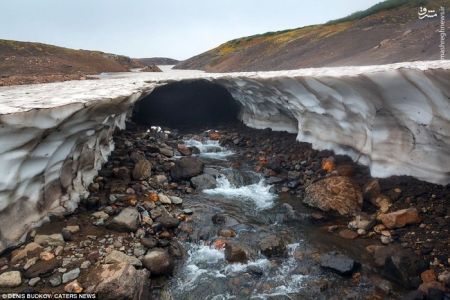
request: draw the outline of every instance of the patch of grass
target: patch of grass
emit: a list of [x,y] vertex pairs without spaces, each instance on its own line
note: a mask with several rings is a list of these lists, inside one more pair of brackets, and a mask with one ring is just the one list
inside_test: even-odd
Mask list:
[[407,5],[416,6],[428,4],[428,0],[387,0],[374,5],[366,10],[353,13],[346,17],[330,21],[325,24],[335,24],[343,22],[359,20],[368,16],[378,13],[382,11],[393,9],[403,5]]

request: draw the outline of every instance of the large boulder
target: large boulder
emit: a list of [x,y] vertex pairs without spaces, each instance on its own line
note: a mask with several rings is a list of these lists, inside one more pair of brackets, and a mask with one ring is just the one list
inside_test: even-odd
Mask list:
[[208,174],[202,174],[191,178],[191,182],[194,187],[198,190],[211,189],[216,187],[217,186],[217,182],[215,178],[212,175]]
[[122,231],[127,232],[125,231],[133,232],[137,230],[139,225],[139,212],[134,208],[129,207],[124,209],[118,214],[118,215],[114,217],[108,225],[108,228],[119,231]]
[[131,264],[125,263],[119,263],[115,264],[109,264],[101,265],[93,269],[87,276],[85,282],[81,284],[86,287],[85,293],[96,293],[98,298],[109,300],[120,300],[131,299],[135,300],[148,298],[149,273],[146,269],[136,270]]
[[361,189],[351,178],[343,176],[332,176],[334,177],[329,177],[316,182],[310,185],[306,189],[306,194],[303,200],[303,202],[313,207],[318,208],[324,211],[328,211],[332,210],[337,212],[342,215],[353,215],[361,211],[363,200]]
[[421,219],[418,212],[416,208],[408,208],[385,214],[379,214],[378,218],[386,227],[390,229],[403,227],[409,224],[413,224],[420,223]]
[[204,165],[202,161],[195,157],[183,157],[175,162],[175,165],[171,168],[170,173],[173,180],[187,180],[202,173]]
[[143,263],[146,268],[150,271],[152,275],[169,275],[173,273],[174,267],[174,262],[172,258],[168,252],[163,249],[158,248],[149,250],[143,259]]

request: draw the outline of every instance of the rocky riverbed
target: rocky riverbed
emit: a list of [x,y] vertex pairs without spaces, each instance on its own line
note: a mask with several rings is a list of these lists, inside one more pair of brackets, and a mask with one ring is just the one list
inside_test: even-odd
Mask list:
[[449,297],[450,273],[449,258],[450,188],[426,183],[407,177],[372,179],[368,169],[332,152],[313,150],[309,144],[296,142],[293,134],[251,129],[237,123],[212,129],[194,129],[181,132],[157,127],[145,128],[129,122],[126,129],[115,134],[115,150],[90,187],[90,196],[84,199],[75,213],[64,217],[55,217],[29,234],[24,245],[1,255],[0,262],[0,292],[96,292],[101,299],[388,299],[406,298],[411,299],[442,299]]

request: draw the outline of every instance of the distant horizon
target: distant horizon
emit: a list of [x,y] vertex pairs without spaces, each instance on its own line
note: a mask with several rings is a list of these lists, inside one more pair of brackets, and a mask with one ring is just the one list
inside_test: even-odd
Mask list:
[[319,3],[312,3],[308,1],[286,0],[281,6],[272,0],[248,0],[242,3],[237,0],[230,0],[211,3],[205,0],[198,0],[187,3],[181,0],[174,0],[169,3],[162,3],[154,1],[136,0],[127,4],[117,0],[99,0],[94,2],[86,0],[71,1],[47,0],[36,2],[32,0],[1,1],[0,8],[4,16],[0,20],[0,39],[48,44],[66,48],[97,51],[138,58],[161,57],[184,60],[214,48],[228,41],[242,37],[274,31],[288,30],[313,25],[322,24],[328,21],[344,17],[356,11],[365,10],[381,0],[324,0]]

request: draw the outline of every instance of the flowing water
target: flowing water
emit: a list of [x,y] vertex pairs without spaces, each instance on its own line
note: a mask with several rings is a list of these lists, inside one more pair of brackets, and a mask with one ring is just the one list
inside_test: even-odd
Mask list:
[[[186,259],[176,271],[168,286],[172,299],[180,300],[185,299],[209,299],[213,300],[226,299],[328,299],[337,293],[329,288],[336,285],[346,289],[349,280],[321,270],[313,254],[329,247],[328,237],[316,230],[307,217],[307,209],[298,204],[300,199],[284,198],[278,196],[259,174],[252,172],[243,158],[240,162],[241,167],[237,169],[231,167],[233,161],[240,160],[233,152],[219,145],[217,141],[199,141],[194,139],[185,141],[187,145],[197,147],[201,152],[197,154],[205,163],[206,168],[217,177],[217,187],[205,190],[186,199],[184,206],[193,210],[192,233],[184,237],[183,245],[186,250]],[[218,231],[224,228],[231,228],[237,233],[236,237],[230,239],[246,249],[250,258],[247,263],[230,263],[226,261],[224,249],[214,247],[214,241],[224,238],[218,237]],[[277,258],[268,258],[259,252],[259,243],[262,238],[272,234],[282,237],[286,242],[287,247],[286,256]],[[364,285],[359,285],[355,292],[364,294],[365,289]]]

